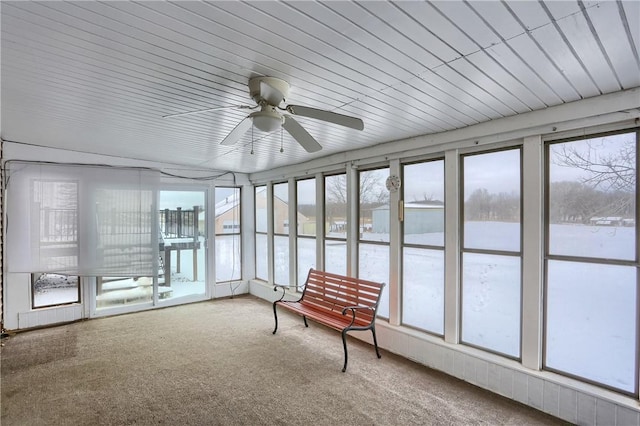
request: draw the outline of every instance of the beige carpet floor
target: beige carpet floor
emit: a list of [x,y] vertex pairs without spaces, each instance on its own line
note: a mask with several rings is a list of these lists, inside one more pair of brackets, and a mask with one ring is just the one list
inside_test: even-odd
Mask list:
[[2,340],[1,357],[1,425],[128,425],[132,424],[207,425],[548,425],[564,423],[545,414],[384,351],[378,360],[372,347],[355,339],[349,341],[349,368],[342,374],[343,352],[339,333],[312,323],[305,329],[300,317],[282,311],[278,333],[272,336],[273,316],[270,304],[250,296],[245,296],[80,322],[62,326],[19,333]]

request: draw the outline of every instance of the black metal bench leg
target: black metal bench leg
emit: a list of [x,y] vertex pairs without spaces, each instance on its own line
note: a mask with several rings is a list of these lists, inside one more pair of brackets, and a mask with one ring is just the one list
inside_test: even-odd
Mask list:
[[276,302],[274,302],[273,305],[274,316],[275,322],[275,327],[272,334],[275,334],[277,330],[278,326],[278,321],[276,309]]
[[303,316],[303,320],[304,320],[305,327],[308,327],[308,324],[306,316]]
[[377,356],[380,360],[381,357],[381,355],[379,352],[375,330],[375,327],[372,327],[371,329],[373,337],[374,345]]
[[344,373],[346,371],[348,359],[347,346],[346,339],[346,335],[347,331],[346,329],[342,331],[342,336],[344,351],[344,365],[342,371]]

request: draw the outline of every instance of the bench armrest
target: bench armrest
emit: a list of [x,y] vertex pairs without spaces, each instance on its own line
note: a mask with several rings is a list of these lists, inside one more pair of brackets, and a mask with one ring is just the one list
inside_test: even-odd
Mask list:
[[352,315],[350,326],[354,324],[356,317],[356,310],[370,310],[374,312],[375,312],[374,308],[366,306],[363,306],[358,305],[354,306],[348,306],[342,309],[342,315],[346,315],[349,310],[351,311],[351,315]]
[[342,315],[346,315],[346,314],[348,310],[352,310],[353,314],[355,314],[355,310],[366,310],[364,309],[373,310],[371,311],[375,310],[371,307],[367,306],[356,305],[354,306],[348,306],[342,309]]
[[289,286],[276,284],[274,286],[274,292],[277,292],[279,288],[280,289],[282,290],[282,294],[280,298],[276,301],[282,301],[286,294],[286,290],[288,287]]

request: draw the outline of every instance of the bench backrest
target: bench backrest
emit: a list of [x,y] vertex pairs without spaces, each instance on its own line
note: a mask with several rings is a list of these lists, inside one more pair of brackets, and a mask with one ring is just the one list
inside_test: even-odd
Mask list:
[[329,311],[341,316],[343,308],[351,306],[364,306],[372,308],[372,310],[361,310],[357,311],[358,322],[366,322],[371,323],[375,318],[384,283],[380,283],[316,270],[312,268],[309,272],[300,302],[318,309]]

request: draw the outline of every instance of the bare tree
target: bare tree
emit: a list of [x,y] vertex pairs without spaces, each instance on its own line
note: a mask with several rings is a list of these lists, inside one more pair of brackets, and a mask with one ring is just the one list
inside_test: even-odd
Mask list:
[[[388,202],[389,196],[382,182],[381,174],[364,172],[360,173],[359,190],[359,200],[361,204],[372,203],[383,203]],[[326,181],[327,185],[326,189],[327,193],[327,203],[347,204],[347,179],[345,174],[333,176]]]
[[[636,132],[627,134],[622,141],[612,141],[607,137],[588,140],[583,143],[563,143],[558,148],[553,150],[553,162],[559,166],[568,167],[582,171],[584,176],[573,182],[555,182],[550,185],[551,203],[552,207],[551,218],[563,221],[580,221],[586,224],[593,217],[612,215],[633,216],[635,211],[636,173]],[[605,149],[615,145],[617,150]]]
[[472,192],[465,204],[465,215],[467,219],[474,220],[490,220],[491,218],[492,203],[491,196],[486,188],[479,188]]
[[[571,143],[563,144],[561,148],[555,151],[555,161],[558,165],[576,168],[587,172],[587,176],[583,178],[581,182],[595,189],[606,191],[612,190],[616,191],[635,192],[636,180],[636,145],[634,132],[633,138],[626,139],[616,152],[607,152],[600,149],[594,140],[586,141],[587,149],[581,149]],[[607,141],[604,137],[602,142]]]
[[345,173],[340,175],[329,176],[325,181],[326,186],[325,190],[327,195],[326,198],[326,203],[345,204],[347,203],[347,183]]

